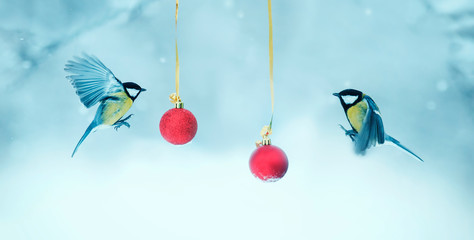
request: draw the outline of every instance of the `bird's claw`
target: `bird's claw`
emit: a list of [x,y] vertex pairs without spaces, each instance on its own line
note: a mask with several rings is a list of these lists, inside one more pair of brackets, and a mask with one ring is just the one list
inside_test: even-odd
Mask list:
[[124,125],[125,126],[128,128],[130,128],[130,124],[127,122],[126,121],[134,114],[131,114],[125,118],[118,121],[113,125],[115,130],[118,131],[119,128]]
[[344,128],[340,123],[339,125],[341,128],[342,129],[345,131],[345,135],[348,136],[354,141],[357,134],[357,132],[351,129],[352,130],[348,130]]
[[131,114],[129,115],[125,118],[119,121],[126,121],[135,114]]
[[130,128],[130,124],[127,122],[124,121],[119,123],[114,124],[114,128],[117,132],[118,130],[121,126],[127,126],[125,127]]

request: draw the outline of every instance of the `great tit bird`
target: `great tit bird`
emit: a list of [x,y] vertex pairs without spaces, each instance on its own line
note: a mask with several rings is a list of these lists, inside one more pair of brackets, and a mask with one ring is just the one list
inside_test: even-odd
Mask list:
[[79,147],[84,140],[91,132],[96,130],[105,126],[113,126],[116,130],[123,125],[130,127],[129,123],[126,122],[132,115],[122,118],[131,107],[134,101],[142,91],[146,91],[146,89],[142,88],[137,84],[132,82],[127,82],[123,83],[118,79],[114,75],[97,57],[85,54],[81,57],[74,57],[74,60],[69,60],[66,64],[64,70],[73,74],[66,77],[71,83],[76,90],[81,102],[88,108],[89,108],[100,102],[95,117],[79,141],[74,150],[71,157],[73,157]]
[[379,109],[372,98],[357,90],[351,89],[347,89],[337,93],[333,93],[333,95],[338,97],[343,108],[346,116],[353,130],[346,130],[341,124],[340,126],[355,144],[355,150],[357,154],[364,154],[366,150],[378,144],[383,144],[387,141],[392,143],[404,150],[419,160],[423,161],[420,157],[404,146],[396,139],[385,133],[384,127]]

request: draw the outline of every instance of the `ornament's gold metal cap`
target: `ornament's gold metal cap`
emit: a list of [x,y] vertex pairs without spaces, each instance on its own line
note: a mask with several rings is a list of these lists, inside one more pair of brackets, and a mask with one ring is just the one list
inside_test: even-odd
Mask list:
[[265,145],[263,146],[267,145],[271,145],[271,139],[267,138],[268,139],[263,139],[262,141],[262,145]]
[[184,103],[180,101],[175,103],[175,108],[180,109],[184,108]]

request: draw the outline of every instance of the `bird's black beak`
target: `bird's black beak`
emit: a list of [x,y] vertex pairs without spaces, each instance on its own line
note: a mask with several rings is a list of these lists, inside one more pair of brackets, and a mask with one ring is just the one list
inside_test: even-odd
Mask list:
[[333,93],[334,96],[339,97],[339,93]]
[[148,91],[144,88],[142,88],[141,91],[143,92]]

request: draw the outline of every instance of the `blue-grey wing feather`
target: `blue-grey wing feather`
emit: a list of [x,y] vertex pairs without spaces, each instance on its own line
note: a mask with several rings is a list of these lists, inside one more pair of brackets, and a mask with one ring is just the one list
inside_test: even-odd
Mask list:
[[422,162],[424,162],[425,161],[409,149],[403,145],[396,139],[387,134],[385,134],[385,140],[386,140],[394,144],[400,148],[407,152],[414,157]]
[[65,67],[65,71],[73,74],[68,76],[67,77],[76,90],[77,95],[79,96],[82,103],[88,108],[98,103],[112,93],[120,91],[123,91],[123,85],[114,75],[97,57],[85,54],[81,57],[74,57],[74,60],[69,60]]
[[382,119],[378,108],[374,101],[368,96],[364,96],[364,100],[367,101],[368,106],[366,116],[363,122],[361,130],[358,134],[355,140],[355,147],[356,153],[362,154],[369,148],[374,146],[378,143],[379,144],[383,144],[385,140],[385,134]]

